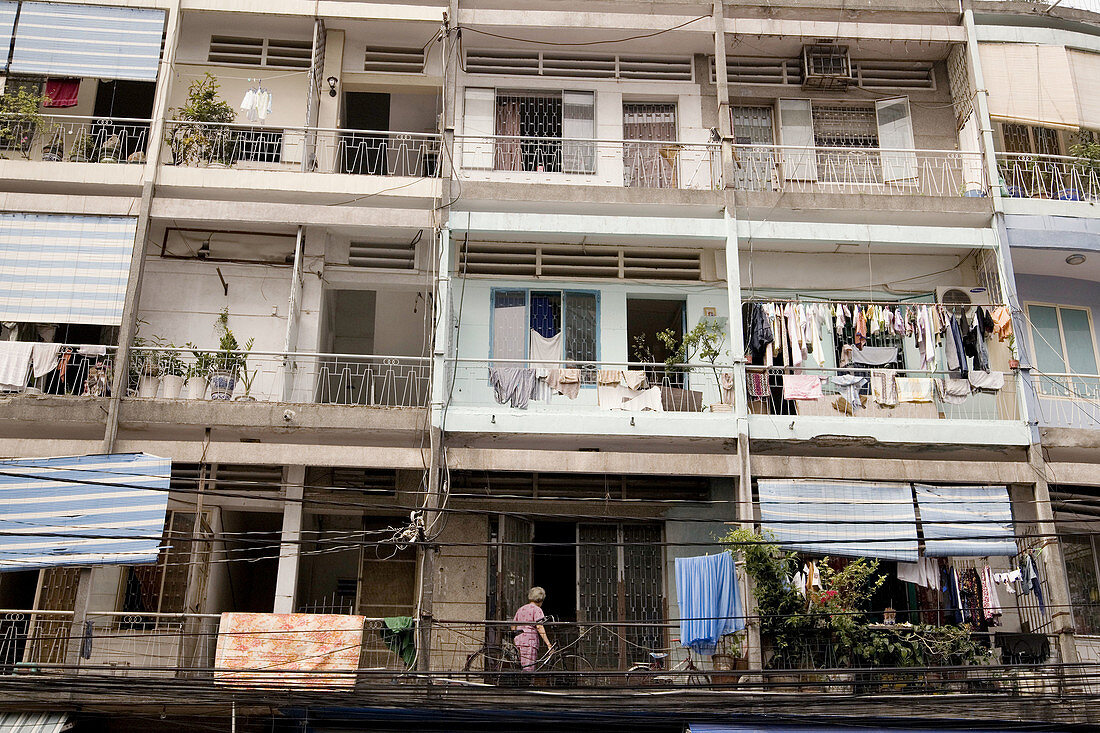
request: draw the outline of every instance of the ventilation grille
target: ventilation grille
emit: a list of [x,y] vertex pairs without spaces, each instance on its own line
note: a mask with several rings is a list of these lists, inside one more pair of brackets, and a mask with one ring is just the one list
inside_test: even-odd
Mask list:
[[380,243],[352,242],[350,246],[348,265],[356,267],[407,270],[415,269],[415,246],[410,243]]
[[[236,493],[271,492],[277,493],[281,491],[283,475],[281,466],[230,464],[207,464],[205,490]],[[170,483],[170,489],[191,493],[198,490],[200,485],[200,464],[173,462]]]
[[367,47],[365,54],[364,71],[419,74],[424,72],[425,56],[423,48],[371,47]]
[[663,57],[587,54],[510,50],[487,50],[467,50],[465,69],[467,73],[476,74],[533,76],[609,79],[639,79],[659,81],[689,81],[693,79],[692,60],[690,56]]
[[631,248],[612,246],[516,243],[469,242],[459,255],[461,272],[465,275],[501,275],[527,277],[568,278],[609,278],[613,279],[697,281],[701,279],[701,251],[681,249]]
[[352,506],[363,506],[369,504],[372,499],[381,498],[391,498],[397,495],[397,471],[392,469],[354,468],[319,468],[315,467],[308,470],[305,491],[305,498],[333,505]]
[[250,66],[260,66],[274,68],[295,68],[308,69],[312,58],[312,40],[284,40],[213,35],[211,39],[208,58],[210,62]]
[[[867,60],[863,61],[852,61],[854,80],[853,85],[864,89],[923,89],[932,90],[936,88],[933,62]],[[751,85],[803,86],[802,63],[797,59],[754,57],[728,57],[727,62],[727,76],[730,83]],[[711,82],[717,82],[713,56],[711,62]]]
[[545,500],[608,498],[618,500],[626,499],[638,501],[660,500],[703,501],[709,496],[709,479],[701,477],[604,475],[598,474],[563,474],[516,472],[457,472],[452,472],[451,495],[528,498]]

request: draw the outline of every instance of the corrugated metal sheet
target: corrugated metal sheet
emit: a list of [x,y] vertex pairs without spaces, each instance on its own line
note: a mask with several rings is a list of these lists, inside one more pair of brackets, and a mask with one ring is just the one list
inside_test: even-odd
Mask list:
[[0,733],[61,733],[68,719],[67,713],[49,712],[35,712],[31,713],[0,713]]
[[136,218],[7,213],[0,215],[0,321],[120,325],[136,228]]
[[1014,537],[1011,503],[1005,486],[964,486],[936,487],[917,484],[915,488],[924,533],[926,548],[925,554],[932,557],[965,556],[987,557],[1015,555],[1018,551]]
[[915,562],[918,555],[916,520],[910,485],[905,483],[871,482],[841,482],[817,480],[759,480],[759,490],[762,526],[773,534],[779,545],[785,548],[821,555],[876,558]]
[[12,73],[146,81],[156,81],[160,58],[165,16],[162,10],[35,2],[25,2],[19,15],[11,64]]
[[166,516],[171,460],[144,454],[117,454],[61,458],[31,458],[0,461],[0,571],[94,564],[143,564],[157,561]]

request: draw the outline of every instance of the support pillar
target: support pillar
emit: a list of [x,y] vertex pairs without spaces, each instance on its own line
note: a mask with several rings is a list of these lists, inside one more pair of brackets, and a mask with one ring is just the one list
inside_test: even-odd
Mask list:
[[82,651],[93,642],[86,629],[87,614],[90,604],[93,568],[85,567],[79,570],[73,612],[64,661],[70,673],[75,674],[82,658]]
[[285,473],[286,479],[286,501],[284,505],[280,552],[277,574],[274,607],[274,613],[295,613],[297,589],[300,565],[300,557],[303,507],[302,500],[304,492],[305,466],[288,466]]

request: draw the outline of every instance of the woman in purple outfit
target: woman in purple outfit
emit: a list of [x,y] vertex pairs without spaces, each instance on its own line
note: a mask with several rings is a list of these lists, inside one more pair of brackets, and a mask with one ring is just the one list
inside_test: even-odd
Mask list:
[[552,645],[541,622],[546,618],[541,608],[546,596],[546,591],[541,587],[536,586],[530,589],[528,595],[529,603],[521,607],[516,613],[513,619],[514,625],[513,630],[517,632],[514,642],[519,652],[521,664],[524,671],[534,671],[538,657],[539,641],[540,636],[549,650]]

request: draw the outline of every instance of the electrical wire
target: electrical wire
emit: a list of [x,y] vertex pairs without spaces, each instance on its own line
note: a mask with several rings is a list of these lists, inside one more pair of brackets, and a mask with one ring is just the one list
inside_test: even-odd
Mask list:
[[489,32],[465,25],[458,27],[463,30],[490,37],[538,46],[567,47],[579,47],[608,44],[613,44],[655,37],[682,28],[699,21],[713,18],[712,14],[705,14],[690,19],[674,26],[656,31],[619,38],[590,41],[564,42],[545,41],[536,39],[527,39]]

